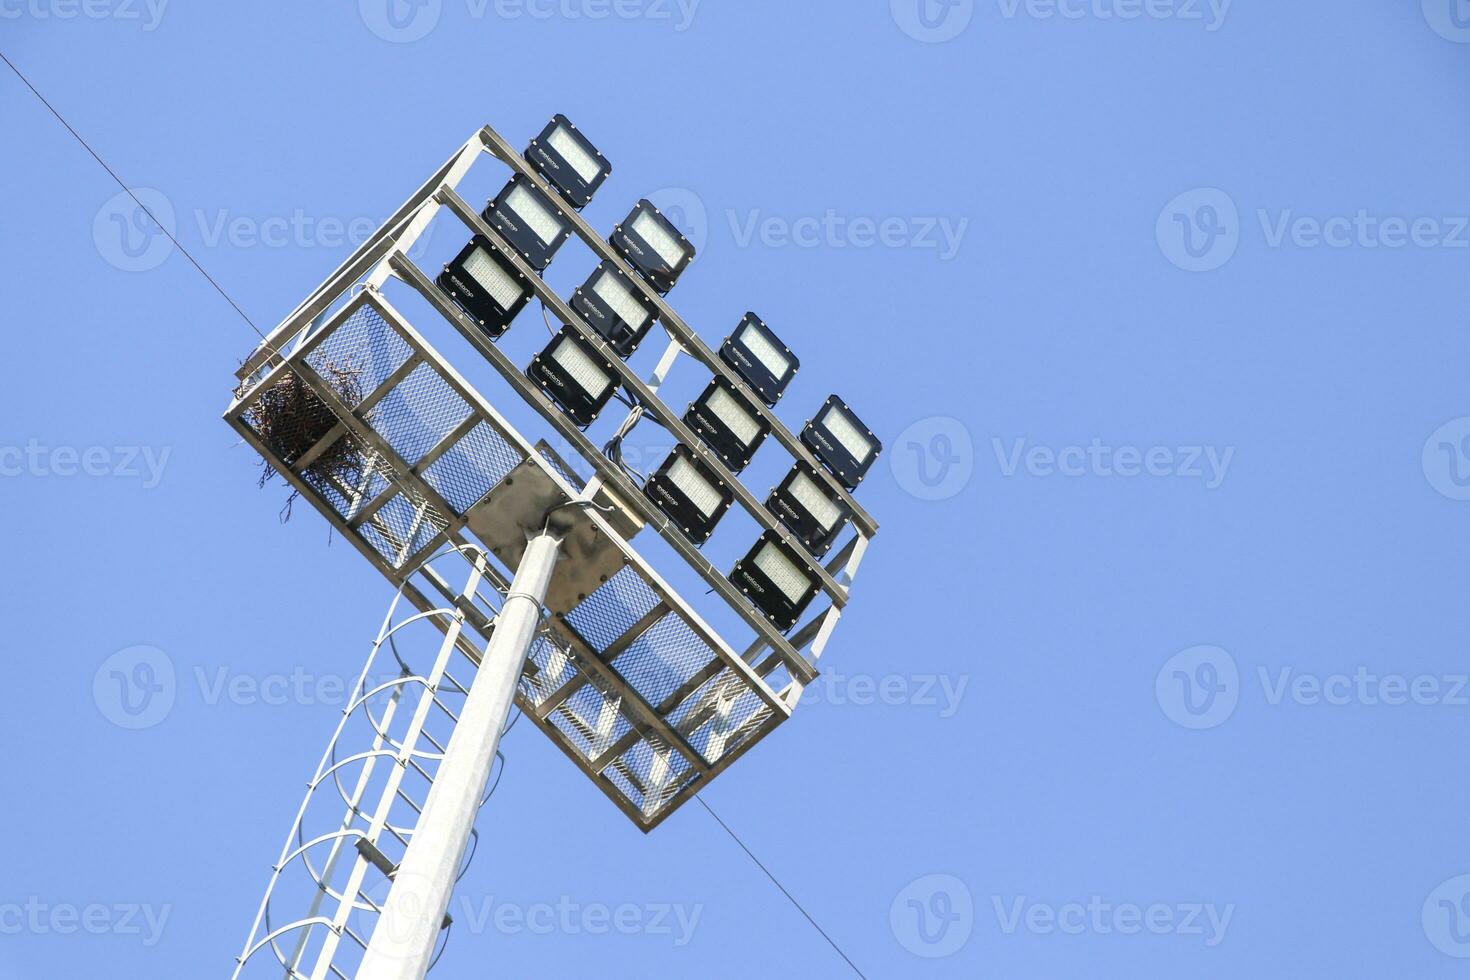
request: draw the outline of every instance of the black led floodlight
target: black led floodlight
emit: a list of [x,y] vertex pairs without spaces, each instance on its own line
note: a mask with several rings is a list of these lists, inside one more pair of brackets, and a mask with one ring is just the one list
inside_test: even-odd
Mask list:
[[790,630],[819,590],[819,582],[806,569],[802,560],[772,532],[767,531],[746,557],[737,562],[729,578],[772,623],[784,632]]
[[537,383],[556,404],[582,428],[592,423],[616,390],[617,374],[612,364],[576,331],[569,327],[564,327],[545,350],[535,356],[526,370],[527,376]]
[[477,234],[452,261],[445,265],[436,282],[479,326],[493,340],[499,338],[530,299],[532,291],[525,278],[501,252],[497,246]]
[[799,461],[767,499],[766,508],[804,544],[815,557],[822,558],[830,548],[849,518],[849,512],[836,493],[816,477],[816,473],[808,464]]
[[828,398],[816,418],[808,422],[800,434],[800,439],[849,492],[855,489],[881,451],[882,444],[841,399],[834,394]]
[[571,232],[569,224],[535,185],[521,174],[516,174],[484,211],[482,217],[514,247],[538,271],[544,270]]
[[721,346],[719,356],[751,386],[768,406],[774,407],[800,366],[799,360],[754,312],[747,312],[740,324]]
[[694,256],[695,249],[670,221],[648,200],[642,199],[622,223],[616,226],[608,241],[661,294],[668,293]]
[[524,155],[525,159],[575,207],[579,210],[587,205],[596,191],[611,173],[611,166],[605,158],[576,128],[564,115],[557,114],[537,138],[532,140]]
[[684,533],[696,546],[704,544],[720,520],[732,504],[734,496],[729,487],[705,467],[688,447],[680,444],[649,479],[644,489],[645,493]]
[[570,305],[609,342],[620,357],[626,358],[632,354],[652,327],[657,315],[653,303],[610,261],[603,261],[584,285],[575,290]]
[[684,422],[713,450],[720,456],[730,470],[737,473],[744,468],[770,431],[770,425],[750,406],[748,398],[722,376],[716,376],[705,390],[689,407],[684,416]]

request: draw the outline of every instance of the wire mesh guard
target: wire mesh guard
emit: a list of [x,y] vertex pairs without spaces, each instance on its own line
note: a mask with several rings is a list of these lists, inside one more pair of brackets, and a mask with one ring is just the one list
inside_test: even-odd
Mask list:
[[[507,475],[531,465],[568,500],[583,490],[578,479],[520,435],[473,390],[375,289],[368,288],[244,382],[226,416],[273,470],[281,474],[397,586],[412,580],[430,554],[469,542],[476,508],[499,508],[507,495]],[[791,713],[772,687],[783,668],[775,657],[757,666],[742,660],[596,513],[587,515],[622,553],[622,567],[576,603],[549,616],[529,655],[516,703],[643,831],[651,829]],[[294,407],[284,418],[274,400]],[[491,580],[503,591],[507,581],[495,575]]]

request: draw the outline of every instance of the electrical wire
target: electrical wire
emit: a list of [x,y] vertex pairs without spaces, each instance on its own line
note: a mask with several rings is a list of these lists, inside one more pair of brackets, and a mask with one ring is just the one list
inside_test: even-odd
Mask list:
[[807,920],[858,976],[866,980],[866,977],[853,961],[786,888],[740,838],[713,810],[701,796],[693,797],[741,848],[791,903]]

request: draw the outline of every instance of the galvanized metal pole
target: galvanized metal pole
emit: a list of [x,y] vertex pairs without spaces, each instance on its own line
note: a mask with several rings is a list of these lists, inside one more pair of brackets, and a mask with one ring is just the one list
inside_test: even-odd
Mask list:
[[550,530],[543,530],[530,540],[495,623],[489,643],[439,767],[355,980],[421,980],[427,973],[493,763],[500,735],[507,721],[517,684],[541,619],[541,611],[561,542]]

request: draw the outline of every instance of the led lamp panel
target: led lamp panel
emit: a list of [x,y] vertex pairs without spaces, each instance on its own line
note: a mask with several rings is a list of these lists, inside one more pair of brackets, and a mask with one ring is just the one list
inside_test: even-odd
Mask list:
[[747,555],[737,563],[729,577],[732,582],[776,627],[784,632],[791,629],[819,590],[819,583],[800,558],[772,533],[767,531]]
[[732,472],[738,472],[745,467],[770,431],[770,426],[756,412],[748,398],[722,377],[716,377],[686,411],[684,421],[710,448],[718,454]]
[[817,557],[825,555],[849,519],[848,509],[805,463],[798,462],[766,501],[766,508]]
[[704,543],[732,504],[734,496],[730,488],[703,465],[687,447],[679,445],[650,478],[644,492],[683,532],[697,546]]
[[611,344],[620,357],[626,358],[636,350],[655,322],[656,312],[652,302],[610,261],[603,261],[586,282],[574,292],[570,305]]
[[574,330],[565,326],[545,350],[535,356],[526,373],[565,412],[582,428],[592,423],[616,391],[618,375],[612,363],[588,343]]
[[838,396],[832,395],[824,404],[817,416],[804,427],[800,435],[801,440],[847,490],[855,489],[881,451],[882,444]]
[[525,154],[526,160],[574,206],[579,210],[587,205],[597,190],[611,173],[611,165],[603,156],[564,115],[557,114],[537,138],[532,140]]
[[668,293],[695,255],[695,249],[670,221],[645,199],[640,201],[624,222],[616,226],[608,242],[661,294]]
[[517,173],[481,215],[500,234],[538,271],[544,271],[557,251],[570,235],[570,226],[540,190],[522,175]]
[[436,282],[479,326],[493,340],[498,339],[531,298],[532,291],[525,278],[495,246],[482,236],[475,236],[437,278]]
[[800,366],[799,360],[774,334],[756,314],[748,312],[734,332],[724,341],[719,352],[720,357],[753,388],[767,405],[774,407]]

